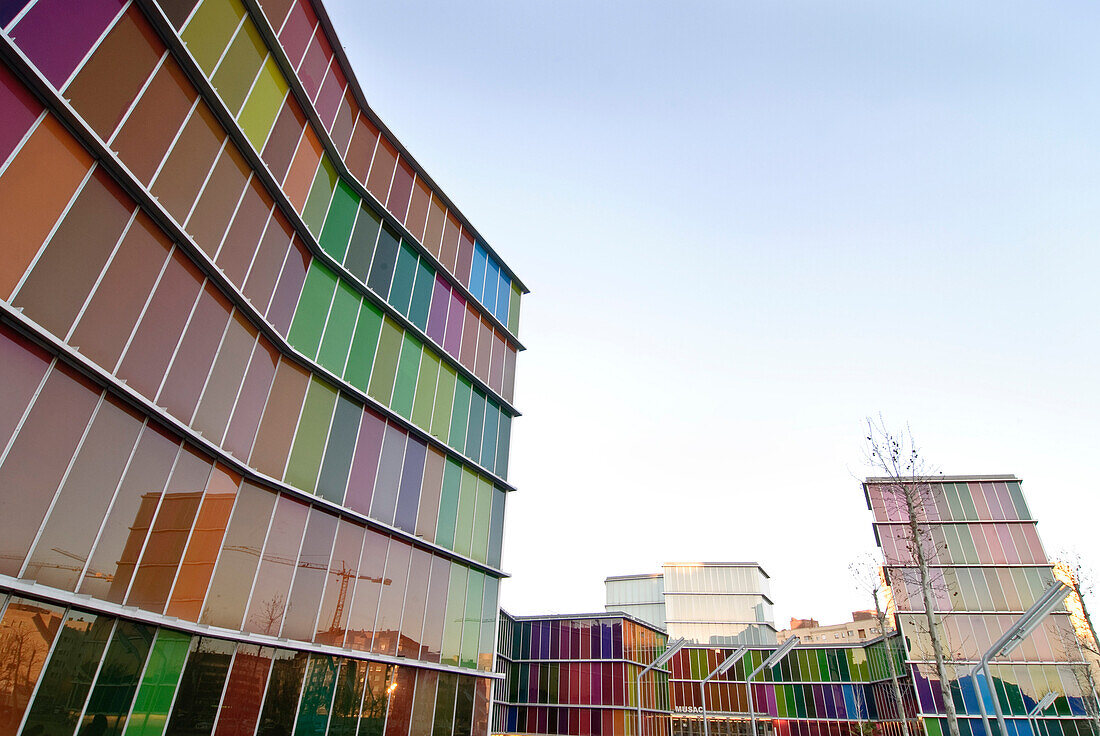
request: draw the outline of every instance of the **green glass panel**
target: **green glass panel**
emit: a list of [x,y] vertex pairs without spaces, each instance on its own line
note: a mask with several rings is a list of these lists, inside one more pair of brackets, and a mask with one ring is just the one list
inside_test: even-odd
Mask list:
[[449,549],[453,549],[460,494],[461,467],[458,462],[451,458],[447,458],[444,470],[436,535],[436,542]]
[[284,481],[296,487],[314,493],[338,392],[333,388],[314,378],[311,381],[297,429]]
[[471,382],[462,376],[458,376],[455,392],[454,404],[451,419],[449,438],[449,446],[460,452],[464,451],[471,396]]
[[229,111],[235,116],[239,112],[260,67],[269,52],[252,20],[245,20],[219,64],[211,81]]
[[513,281],[511,287],[508,318],[508,328],[512,334],[518,335],[520,306],[521,293],[518,285]]
[[373,256],[381,222],[380,218],[364,201],[359,204],[359,211],[344,263],[348,270],[362,282],[367,283],[371,262]]
[[497,436],[500,413],[499,406],[489,398],[486,408],[484,426],[482,432],[480,463],[491,472],[495,472],[497,445]]
[[477,476],[477,495],[474,518],[471,556],[481,562],[486,562],[488,553],[489,533],[493,492],[493,485],[483,477]]
[[328,157],[324,155],[318,168],[301,217],[309,229],[316,237],[320,234],[322,225],[330,204],[337,181],[337,174]]
[[795,685],[791,686],[784,686],[792,688],[797,705],[798,713],[799,717],[809,717],[807,709],[803,690],[801,686]]
[[355,736],[359,720],[359,715],[364,693],[367,670],[371,663],[365,661],[350,659],[344,659],[341,664],[333,698],[331,722],[326,736]]
[[337,282],[336,274],[322,265],[319,260],[313,259],[310,265],[287,339],[289,343],[311,359],[316,357],[321,338],[327,319]]
[[[452,732],[458,680],[458,675],[442,671],[439,676],[432,731],[431,736],[451,736]],[[521,692],[525,691],[527,687],[522,687]],[[526,667],[522,670],[526,676]]]
[[416,425],[428,430],[431,425],[432,413],[440,364],[440,360],[431,349],[425,348],[420,366],[412,415],[412,420]]
[[949,506],[952,520],[963,520],[965,517],[961,502],[956,491],[953,483],[945,483],[943,486],[943,492]]
[[942,736],[939,719],[933,718],[922,719],[926,729],[927,736]]
[[72,733],[76,727],[82,707],[112,629],[114,619],[71,609],[61,629],[53,651],[41,677],[39,687],[29,708],[23,730],[25,734]]
[[124,620],[119,620],[82,718],[81,733],[95,733],[101,723],[107,723],[111,734],[121,733],[148,654],[157,629]]
[[456,370],[445,362],[441,362],[435,394],[435,404],[432,417],[430,433],[444,443],[448,442],[457,375]]
[[499,599],[499,580],[489,575],[484,575],[484,592],[481,610],[481,622],[477,664],[480,670],[488,670],[493,660],[495,641],[494,633],[496,628]]
[[828,682],[832,681],[829,665],[825,650],[816,650],[815,654],[817,661],[816,669],[819,680],[823,682]]
[[384,405],[389,406],[391,397],[393,393],[394,383],[401,347],[403,331],[399,325],[387,316],[383,321],[368,390],[368,394]]
[[463,467],[461,475],[459,506],[456,524],[455,542],[453,547],[454,551],[467,556],[471,554],[472,535],[476,504],[477,486],[477,476],[467,468]]
[[364,299],[360,306],[358,318],[346,367],[343,376],[346,381],[363,391],[367,391],[383,318],[381,310]]
[[776,687],[773,692],[775,697],[777,712],[780,717],[785,718],[790,716],[787,706],[785,695],[782,687]]
[[448,596],[442,648],[441,653],[442,663],[457,666],[459,662],[467,580],[469,569],[460,564],[452,564],[448,589]]
[[978,515],[968,483],[956,483],[955,487],[960,499],[967,520],[973,521],[978,519]]
[[302,696],[295,732],[301,734],[324,734],[328,723],[328,718],[332,703],[338,665],[338,661],[331,657],[316,655],[311,655]]
[[1031,520],[1031,515],[1021,491],[1019,482],[1013,481],[1006,484],[1008,491],[1017,514],[1018,518],[1022,520]]
[[248,139],[257,151],[261,151],[280,110],[288,88],[275,60],[269,56],[262,67],[250,93],[240,113],[238,121]]
[[843,656],[843,653],[839,653],[838,660],[840,679],[845,682],[854,680],[849,665],[849,659],[851,655],[851,652],[847,652],[847,656]]
[[415,250],[407,242],[402,241],[398,253],[396,267],[388,299],[389,303],[404,315],[408,315],[418,260]]
[[342,503],[345,493],[359,427],[363,417],[363,407],[341,392],[334,416],[317,488],[318,495],[336,503]]
[[360,199],[351,187],[341,180],[334,191],[320,237],[319,242],[323,250],[330,254],[336,261],[342,263],[348,247],[348,243],[359,207]]
[[510,451],[510,440],[511,418],[507,414],[501,413],[500,418],[500,424],[498,430],[495,471],[497,475],[503,478],[507,478],[508,472],[508,463]]
[[486,396],[478,389],[474,388],[471,396],[468,427],[464,453],[475,462],[480,462],[480,455],[483,429],[485,418]]
[[425,330],[427,323],[435,279],[435,270],[422,258],[417,268],[410,309],[408,315],[410,320],[421,330]]
[[236,30],[246,11],[239,0],[205,0],[195,13],[181,35],[185,45],[207,75],[211,73]]
[[334,298],[322,339],[317,361],[338,376],[343,375],[350,345],[361,302],[361,296],[348,284],[341,279],[337,285]]
[[462,628],[461,657],[461,666],[473,668],[477,667],[477,657],[481,623],[481,613],[484,591],[484,574],[471,570],[468,576],[466,602]]
[[135,701],[133,711],[126,725],[125,736],[161,736],[165,728],[169,711],[190,646],[191,637],[183,633],[161,629],[157,633]]
[[423,351],[420,341],[407,332],[403,338],[403,343],[391,405],[392,409],[407,419],[411,418],[412,407],[416,390],[418,373]]

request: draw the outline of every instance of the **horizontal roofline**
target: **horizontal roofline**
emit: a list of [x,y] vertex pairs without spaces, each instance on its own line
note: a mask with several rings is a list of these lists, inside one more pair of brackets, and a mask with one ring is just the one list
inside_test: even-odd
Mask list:
[[1013,474],[980,474],[976,475],[936,475],[919,478],[868,477],[864,479],[863,483],[873,483],[877,484],[903,482],[932,482],[995,481],[1019,481],[1020,479]]
[[603,619],[614,618],[626,619],[663,634],[668,634],[665,629],[625,612],[595,612],[564,614],[513,615],[501,608],[501,613],[516,621],[553,620],[574,620],[599,618]]

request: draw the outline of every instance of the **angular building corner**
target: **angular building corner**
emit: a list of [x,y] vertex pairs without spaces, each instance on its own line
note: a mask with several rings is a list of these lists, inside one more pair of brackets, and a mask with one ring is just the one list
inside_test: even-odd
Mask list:
[[352,734],[462,736],[488,733],[507,482],[520,301],[525,286],[369,108],[320,0],[18,0],[0,6],[0,376],[0,734]]

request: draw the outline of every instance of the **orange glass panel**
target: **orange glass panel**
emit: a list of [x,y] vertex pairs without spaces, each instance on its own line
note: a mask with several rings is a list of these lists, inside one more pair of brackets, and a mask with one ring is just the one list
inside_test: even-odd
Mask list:
[[209,480],[179,572],[166,614],[197,622],[234,504],[241,479],[239,475],[220,464],[216,464]]
[[322,145],[316,135],[311,128],[307,127],[300,141],[282,189],[297,212],[302,212],[318,167],[323,151]]
[[0,177],[0,239],[4,253],[0,261],[0,296],[7,298],[33,258],[91,166],[93,161],[87,153],[52,116],[47,115]]

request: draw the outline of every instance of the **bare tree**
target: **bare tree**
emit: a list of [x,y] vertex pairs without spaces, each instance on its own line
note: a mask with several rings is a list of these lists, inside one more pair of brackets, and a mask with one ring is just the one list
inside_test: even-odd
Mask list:
[[902,432],[891,432],[880,415],[877,420],[868,417],[865,454],[867,463],[883,477],[875,485],[881,492],[885,503],[895,503],[899,509],[904,511],[905,533],[902,541],[917,569],[917,582],[923,601],[930,643],[934,656],[939,685],[950,736],[960,736],[959,728],[948,673],[944,644],[942,640],[935,610],[935,588],[930,565],[936,554],[935,543],[928,520],[927,508],[931,505],[936,473],[929,465],[915,444],[908,428]]
[[849,572],[856,586],[873,599],[879,631],[883,636],[883,642],[898,716],[901,722],[903,736],[909,736],[908,722],[887,624],[886,614],[882,607],[881,594],[884,583],[881,573],[881,566],[875,555],[863,554],[849,565]]
[[1072,626],[1064,630],[1062,642],[1067,655],[1077,646],[1085,661],[1071,665],[1076,682],[1082,693],[1082,700],[1086,712],[1093,722],[1094,733],[1100,735],[1100,704],[1097,687],[1097,673],[1100,668],[1100,643],[1084,598],[1094,591],[1093,573],[1077,552],[1070,550],[1061,550],[1054,561],[1054,576],[1071,587],[1072,593],[1066,602]]

